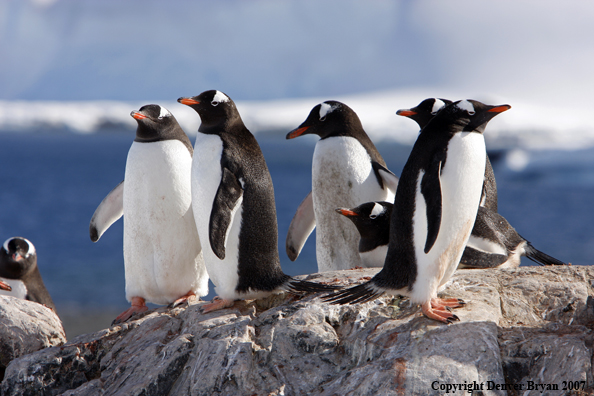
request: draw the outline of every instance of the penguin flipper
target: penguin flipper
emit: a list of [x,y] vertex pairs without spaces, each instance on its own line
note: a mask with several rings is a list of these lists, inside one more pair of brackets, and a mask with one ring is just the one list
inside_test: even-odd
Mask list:
[[399,179],[395,174],[382,165],[375,161],[372,161],[372,167],[375,175],[378,181],[383,190],[386,187],[395,193],[396,191]]
[[97,242],[105,231],[116,221],[123,215],[123,201],[124,181],[122,181],[104,198],[95,211],[90,222],[89,229],[90,237],[93,242]]
[[442,209],[442,200],[441,183],[440,179],[442,160],[435,159],[430,165],[423,177],[421,183],[421,192],[425,200],[426,207],[427,227],[427,237],[424,252],[427,254],[433,246],[439,233],[441,223]]
[[228,168],[223,168],[222,178],[215,196],[209,222],[209,239],[212,250],[219,259],[223,260],[225,257],[225,251],[227,232],[232,223],[234,215],[241,204],[243,193],[243,189],[240,181]]
[[316,222],[313,205],[312,193],[311,191],[300,204],[290,224],[286,240],[286,252],[291,261],[295,261],[299,255],[306,241],[316,226]]
[[506,262],[508,260],[508,256],[500,254],[480,251],[469,246],[466,246],[458,268],[461,269],[476,269],[495,268]]

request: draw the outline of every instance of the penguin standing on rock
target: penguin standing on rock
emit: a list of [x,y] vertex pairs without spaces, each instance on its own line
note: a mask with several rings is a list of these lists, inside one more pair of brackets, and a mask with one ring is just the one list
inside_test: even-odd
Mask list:
[[288,133],[287,139],[291,139],[307,134],[317,134],[320,138],[315,147],[312,163],[312,191],[301,204],[296,213],[289,228],[286,243],[287,254],[292,261],[296,259],[309,235],[316,226],[316,255],[319,271],[341,270],[366,265],[361,260],[357,249],[359,238],[356,228],[346,220],[333,213],[337,207],[353,207],[365,202],[374,201],[392,201],[399,179],[386,168],[385,162],[364,130],[359,118],[351,108],[341,102],[333,101],[326,101],[314,107],[307,118],[299,127]]
[[0,285],[0,295],[7,295],[36,302],[55,310],[55,306],[51,297],[45,286],[37,265],[37,254],[34,245],[27,239],[20,237],[12,237],[5,241],[0,250]]
[[132,306],[116,318],[114,324],[126,321],[133,315],[147,310],[146,301],[157,304],[170,304],[177,305],[189,299],[208,294],[208,279],[191,206],[191,168],[193,151],[191,143],[173,115],[165,108],[154,104],[144,106],[130,114],[138,123],[137,134],[128,154],[125,173],[125,180],[109,193],[96,210],[90,223],[90,238],[95,243],[107,228],[124,214],[124,255],[126,286],[126,297]]
[[[445,106],[453,102],[449,100],[437,98],[429,98],[424,100],[418,106],[408,109],[401,109],[396,112],[397,115],[408,117],[416,122],[421,129]],[[486,152],[486,164],[483,188],[480,205],[485,207],[495,212],[498,210],[498,202],[496,181],[491,163]]]
[[421,304],[422,312],[428,317],[448,324],[459,318],[449,310],[461,306],[465,303],[457,298],[443,299],[437,298],[437,289],[447,282],[457,267],[471,233],[480,202],[485,170],[485,145],[483,133],[488,121],[498,114],[509,109],[509,105],[489,106],[473,100],[463,100],[446,105],[421,131],[401,175],[391,217],[389,246],[383,269],[369,281],[326,297],[327,301],[340,304],[370,301],[384,294],[408,296],[413,303]]
[[277,221],[272,181],[266,163],[256,139],[245,126],[233,101],[223,92],[211,90],[194,97],[179,98],[177,102],[190,106],[199,114],[201,121],[194,148],[195,152],[192,168],[192,206],[199,235],[204,247],[203,253],[208,273],[215,286],[218,297],[211,303],[203,306],[203,312],[209,312],[231,306],[236,299],[257,299],[283,290],[291,292],[305,292],[328,291],[336,288],[315,283],[296,280],[283,273],[278,254],[278,240]]

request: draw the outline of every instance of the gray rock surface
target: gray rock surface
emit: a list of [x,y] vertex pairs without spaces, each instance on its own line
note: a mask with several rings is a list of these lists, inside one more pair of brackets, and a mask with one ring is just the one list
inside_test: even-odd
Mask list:
[[[475,395],[593,395],[592,356],[594,313],[594,267],[524,267],[500,270],[459,270],[441,295],[463,298],[469,304],[455,311],[461,320],[448,326],[427,319],[406,299],[386,297],[362,305],[338,306],[324,303],[315,295],[296,298],[283,294],[262,300],[236,303],[234,307],[203,315],[200,311],[201,302],[170,309],[165,307],[150,311],[131,322],[92,334],[82,335],[59,347],[47,348],[11,361],[1,386],[2,395],[283,395],[424,395],[469,394],[469,387],[476,387]],[[350,284],[359,283],[373,275],[378,269],[363,269],[311,275],[311,280]],[[569,392],[577,384],[581,390]]]
[[13,359],[48,347],[61,345],[66,342],[66,337],[60,320],[53,310],[41,304],[9,296],[0,296],[0,381],[3,377],[5,369]]

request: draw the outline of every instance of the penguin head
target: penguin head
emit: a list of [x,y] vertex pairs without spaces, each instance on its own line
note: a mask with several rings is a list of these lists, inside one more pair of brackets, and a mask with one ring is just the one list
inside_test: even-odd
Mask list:
[[215,90],[210,90],[193,97],[180,97],[177,101],[182,104],[188,105],[199,114],[202,123],[199,129],[202,132],[207,132],[211,126],[223,126],[241,120],[235,104],[231,98],[221,91]]
[[181,129],[175,117],[165,108],[156,104],[150,104],[141,107],[139,110],[133,111],[129,114],[137,121],[138,125],[136,136],[136,141],[147,142],[163,139],[167,137],[169,133],[177,129]]
[[36,251],[34,245],[26,239],[21,237],[12,237],[5,241],[0,251],[0,276],[4,278],[13,279],[20,279],[31,271],[36,267],[37,261]]
[[488,122],[497,115],[511,108],[509,105],[487,105],[475,100],[467,99],[469,100],[460,100],[447,105],[432,118],[423,131],[430,129],[433,126],[438,126],[442,124],[450,125],[451,132],[474,132],[482,134]]
[[362,125],[358,116],[349,106],[337,101],[326,101],[317,105],[313,108],[305,121],[298,127],[287,134],[286,138],[291,139],[306,134],[317,134],[322,139],[334,136],[356,136],[361,133],[364,133]]
[[397,115],[408,117],[416,122],[421,129],[443,108],[447,105],[453,102],[449,100],[440,98],[429,98],[424,100],[418,105],[409,109],[401,109],[396,112]]
[[342,208],[336,209],[336,212],[346,217],[354,223],[362,237],[367,238],[389,232],[390,219],[392,211],[393,203],[378,201],[364,203],[352,209]]

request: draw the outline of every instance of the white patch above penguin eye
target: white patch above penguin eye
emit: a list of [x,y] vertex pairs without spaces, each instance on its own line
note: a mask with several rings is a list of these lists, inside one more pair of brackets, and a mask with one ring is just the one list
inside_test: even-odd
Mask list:
[[381,205],[377,203],[376,202],[373,208],[369,217],[372,219],[375,219],[385,211],[385,208]]
[[211,105],[214,106],[218,106],[218,104],[224,102],[228,102],[230,99],[223,93],[217,90],[211,102]]
[[467,111],[469,115],[473,115],[475,114],[475,110],[473,105],[472,104],[472,103],[467,100],[461,100],[456,106],[461,109]]
[[431,114],[433,115],[435,114],[445,106],[445,104],[442,100],[435,98],[434,100],[434,104],[432,108]]
[[28,257],[36,253],[36,251],[34,245],[27,239],[23,238],[23,240],[27,242],[28,246],[27,258]]
[[326,115],[330,113],[334,110],[334,107],[329,104],[324,102],[320,104],[320,113],[319,111],[320,120],[323,121],[326,119]]
[[171,114],[168,110],[163,107],[160,107],[160,113],[158,117],[158,119],[162,119],[166,117],[170,117],[171,115]]
[[11,238],[7,239],[3,244],[3,247],[6,251],[7,252],[9,251],[8,244],[13,238]]

